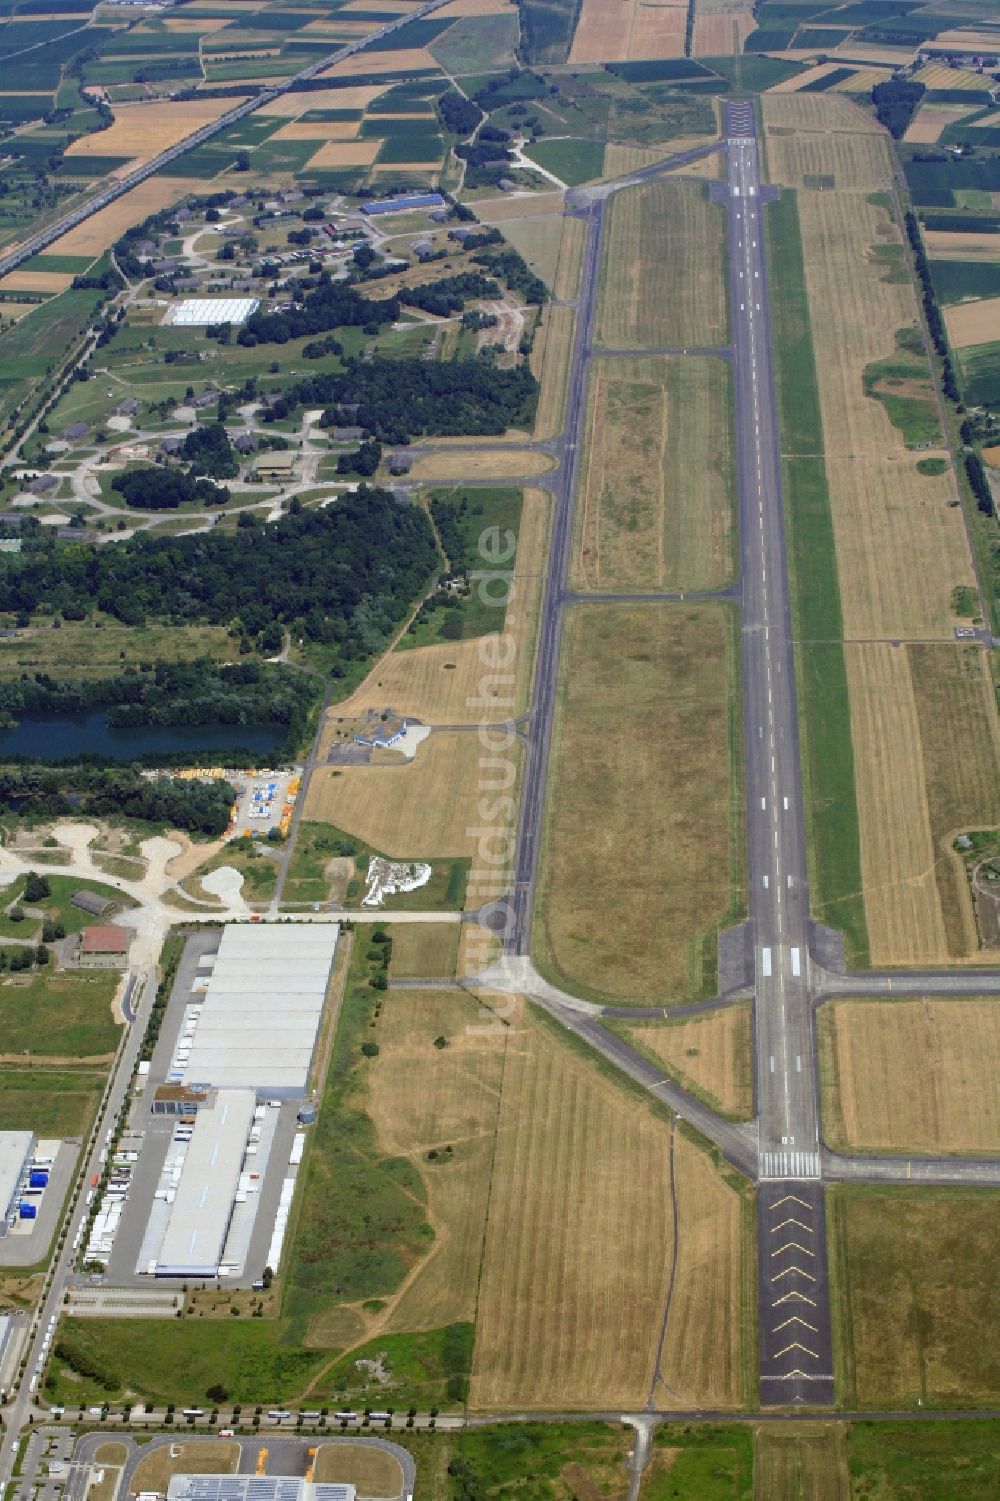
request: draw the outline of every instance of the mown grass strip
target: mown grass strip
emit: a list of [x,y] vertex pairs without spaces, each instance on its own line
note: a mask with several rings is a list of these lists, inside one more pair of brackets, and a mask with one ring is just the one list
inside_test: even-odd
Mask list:
[[870,963],[863,901],[849,697],[842,640],[843,626],[834,537],[824,458],[824,446],[796,194],[786,190],[768,210],[766,225],[772,281],[773,332],[781,430],[783,473],[797,667],[802,765],[806,805],[812,909],[818,918],[843,931],[848,962],[851,967]]

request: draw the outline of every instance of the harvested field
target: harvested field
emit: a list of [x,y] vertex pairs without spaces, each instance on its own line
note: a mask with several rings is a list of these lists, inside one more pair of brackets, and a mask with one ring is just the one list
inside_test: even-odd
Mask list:
[[[182,140],[204,125],[213,121],[235,105],[232,99],[205,99],[195,98],[184,102],[154,101],[116,106],[114,124],[100,135],[100,155],[124,156],[136,159],[120,169],[120,173],[130,170],[140,161],[150,160],[162,151]],[[91,156],[95,149],[93,135],[78,137],[66,150],[67,162],[77,155]]]
[[[72,272],[67,274],[56,272],[16,270],[0,279],[0,290],[7,292],[49,292],[56,294],[66,289],[74,279]],[[7,307],[5,303],[0,308],[0,314],[7,315]]]
[[797,73],[773,85],[766,93],[775,94],[793,93],[826,77],[837,69],[837,65],[825,62],[803,72]]
[[319,76],[337,78],[370,74],[375,72],[379,74],[412,71],[423,71],[435,75],[440,73],[439,65],[431,53],[425,48],[380,51],[375,54],[364,50],[341,61]]
[[73,228],[47,248],[46,254],[98,257],[128,229],[151,214],[176,202],[190,193],[204,191],[204,180],[198,179],[172,178],[153,176],[129,191],[119,199]]
[[256,113],[261,116],[285,116],[298,115],[308,111],[338,109],[364,110],[373,100],[386,91],[389,85],[355,85],[338,88],[332,88],[282,95],[262,105]]
[[885,70],[873,68],[860,68],[852,77],[843,79],[833,86],[830,92],[826,97],[843,93],[849,93],[853,94],[869,92],[877,83],[885,81]]
[[960,348],[1000,339],[1000,296],[956,305],[944,309],[944,317],[949,337],[953,345]]
[[904,652],[885,644],[849,645],[846,656],[854,747],[865,908],[873,964],[944,963],[976,952],[977,939],[965,878],[950,845],[962,829],[1000,824],[998,781],[1000,738],[987,665],[979,649],[948,645],[911,647]]
[[711,9],[701,0],[696,0],[696,16],[692,42],[691,56],[698,57],[731,56],[741,54],[747,36],[755,29],[756,24],[753,11],[749,4],[734,4],[731,8]]
[[293,140],[315,140],[319,142],[327,140],[352,140],[357,137],[360,127],[360,120],[343,120],[339,121],[317,121],[311,122],[291,121],[268,138],[272,141]]
[[927,144],[937,142],[942,131],[950,124],[955,123],[979,109],[978,105],[956,106],[928,105],[924,104],[919,109],[902,139],[909,143]]
[[1000,1009],[993,1000],[957,998],[889,1001],[838,1001],[820,1008],[819,1031],[825,1141],[836,1150],[916,1154],[1000,1152],[1000,1095],[993,1086],[1000,1052]]
[[763,1425],[755,1431],[754,1462],[754,1501],[852,1501],[852,1490],[847,1458],[847,1429],[845,1424],[809,1424],[798,1422],[785,1426],[773,1424]]
[[683,4],[650,3],[639,0],[635,12],[630,36],[628,58],[633,59],[664,59],[679,58],[684,55],[684,43],[688,8]]
[[440,451],[423,455],[414,460],[409,478],[426,482],[445,483],[468,482],[476,478],[505,477],[527,478],[541,476],[553,469],[553,458],[546,453],[528,450],[512,451],[486,449],[482,451]]
[[932,63],[924,66],[913,75],[914,80],[923,84],[928,89],[953,89],[983,91],[984,85],[984,76],[972,70],[952,69],[941,63]]
[[342,167],[368,167],[374,163],[382,144],[380,140],[350,141],[327,140],[308,160],[306,167],[310,169]]
[[594,360],[588,394],[587,453],[571,575],[574,586],[588,591],[678,588],[713,589],[729,581],[733,566],[733,510],[734,488],[729,365],[719,358]]
[[825,132],[867,133],[882,136],[882,129],[872,117],[866,115],[848,100],[827,93],[807,95],[770,92],[763,99],[763,111],[765,126],[769,132],[776,128]]
[[610,202],[602,262],[597,338],[603,346],[620,348],[710,346],[723,345],[729,336],[725,288],[724,210],[708,201],[707,190],[700,185],[671,181],[627,189],[615,195]]
[[668,1072],[715,1109],[734,1119],[749,1119],[753,1112],[752,1046],[750,1006],[748,1002],[683,1019],[620,1024],[623,1031],[637,1047],[661,1061]]
[[1000,233],[983,232],[979,233],[965,233],[957,231],[934,230],[925,228],[923,232],[924,243],[930,259],[993,261],[1000,259]]
[[568,616],[542,870],[542,895],[536,927],[536,958],[555,981],[584,996],[655,1003],[699,993],[705,981],[705,964],[714,965],[716,927],[742,899],[741,775],[731,764],[734,716],[739,714],[731,618],[726,608],[711,606],[605,605],[577,607]]
[[[814,187],[873,190],[887,186],[892,178],[891,154],[887,137],[843,131],[800,130],[788,135],[769,132],[767,142],[769,174],[772,181],[788,187]],[[782,99],[798,97],[783,94]]]
[[333,824],[389,855],[399,858],[428,858],[470,855],[475,851],[476,802],[480,789],[480,757],[486,755],[475,733],[435,734],[419,745],[414,761],[405,764],[318,767],[310,780],[304,816],[310,820]]
[[996,1277],[995,1254],[1000,1227],[1000,1194],[986,1190],[836,1188],[827,1193],[827,1217],[831,1246],[831,1279],[839,1283],[834,1299],[838,1391],[844,1405],[871,1408],[994,1406],[1000,1396],[1000,1377],[994,1340],[983,1336],[1000,1320],[1000,1283]]
[[978,31],[973,28],[960,28],[939,33],[934,44],[936,49],[942,47],[954,52],[968,51],[974,53],[986,52],[992,54],[997,52],[999,39],[997,31]]
[[561,299],[573,299],[578,295],[583,253],[586,240],[586,227],[580,219],[563,218],[556,274],[553,287],[555,297]]
[[[580,1407],[642,1403],[648,1394],[672,1244],[667,1127],[647,1105],[624,1093],[526,1011],[518,1011],[509,1035],[481,1287],[471,1393],[474,1408]],[[710,1160],[691,1144],[678,1137],[675,1166],[682,1227],[678,1286],[675,1292],[676,1332],[670,1343],[669,1382],[684,1403],[736,1401],[740,1366],[739,1239],[731,1236],[732,1220],[715,1192],[735,1201],[739,1224],[739,1198],[717,1176]],[[623,1255],[619,1228],[629,1225],[628,1253]],[[731,1297],[735,1267],[737,1297]]]
[[[830,55],[838,58],[843,57],[845,62],[858,62],[880,64],[890,67],[899,67],[908,65],[913,60],[915,50],[914,46],[889,46],[862,42],[848,37],[836,47]],[[885,77],[884,66],[880,76]]]
[[[458,991],[386,992],[377,1031],[380,1054],[372,1066],[368,1110],[377,1128],[380,1147],[388,1155],[410,1160],[426,1187],[428,1217],[436,1233],[425,1254],[415,1265],[377,1322],[386,1332],[434,1329],[475,1318],[477,1289],[490,1188],[500,1092],[506,1090],[505,1055],[510,1045],[501,1027],[470,996]],[[433,1046],[436,1036],[447,1039],[445,1048]],[[432,1150],[441,1156],[427,1160]]]
[[511,0],[451,0],[451,3],[446,5],[436,13],[437,18],[444,19],[497,14],[508,14],[511,10]]
[[570,63],[627,59],[629,55],[629,39],[635,11],[635,0],[582,0],[569,58]]
[[[893,281],[874,249],[901,243],[887,213],[862,194],[803,192],[798,203],[823,426],[827,438],[826,466],[836,544],[845,639],[950,636],[953,624],[951,598],[954,587],[974,583],[961,511],[947,506],[955,485],[949,472],[931,479],[916,472],[917,454],[907,450],[880,402],[863,394],[865,366],[893,352],[896,330],[912,324],[918,313],[910,281]],[[913,588],[914,577],[926,581],[920,591]]]
[[455,976],[459,949],[460,925],[451,923],[406,923],[393,926],[391,932],[393,943],[391,967],[392,979],[397,980],[412,978],[451,978]]

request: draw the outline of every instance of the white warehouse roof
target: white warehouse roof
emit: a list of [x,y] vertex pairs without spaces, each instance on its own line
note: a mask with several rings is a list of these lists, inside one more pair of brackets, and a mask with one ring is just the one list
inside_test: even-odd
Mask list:
[[6,1218],[16,1196],[25,1166],[34,1148],[34,1134],[29,1131],[0,1131],[0,1220]]
[[338,924],[231,926],[226,927],[197,1017],[197,1025],[179,1083],[208,1084],[223,1088],[248,1088],[288,1096],[304,1096],[339,933]]
[[173,310],[170,322],[176,326],[204,326],[226,322],[241,325],[259,307],[259,298],[189,298],[179,302]]
[[157,1260],[157,1275],[215,1276],[222,1258],[256,1103],[253,1090],[220,1090],[213,1105],[199,1109]]
[[167,1493],[168,1501],[355,1501],[356,1491],[353,1484],[339,1483],[310,1482],[298,1477],[286,1476],[176,1474],[169,1480]]

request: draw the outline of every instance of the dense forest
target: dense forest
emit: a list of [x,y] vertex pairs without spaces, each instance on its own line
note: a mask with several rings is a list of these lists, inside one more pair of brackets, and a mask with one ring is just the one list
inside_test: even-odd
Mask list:
[[34,819],[61,816],[123,817],[217,837],[225,832],[235,799],[235,789],[225,780],[201,781],[166,778],[146,779],[134,768],[111,768],[89,765],[50,769],[6,766],[0,769],[0,810],[5,814]]
[[500,435],[510,426],[529,427],[533,423],[539,384],[525,364],[512,369],[499,368],[482,354],[472,359],[436,363],[418,359],[351,361],[344,372],[327,372],[289,386],[264,419],[290,416],[299,405],[324,406],[324,425],[357,424],[384,443],[404,444],[419,435]]
[[207,478],[195,478],[181,470],[153,465],[144,465],[121,473],[112,480],[112,489],[123,495],[127,506],[149,510],[177,509],[182,504],[196,502],[206,506],[224,505],[229,501],[231,493],[227,487],[217,485]]
[[24,713],[73,714],[97,707],[107,708],[107,723],[112,726],[276,723],[300,728],[316,695],[316,681],[286,667],[249,660],[223,667],[205,658],[179,663],[156,663],[143,670],[128,666],[119,675],[94,679],[55,679],[45,673],[0,680],[0,720],[8,727]]
[[317,288],[304,296],[301,305],[284,312],[255,312],[242,326],[237,337],[238,344],[251,347],[263,343],[283,344],[294,338],[326,333],[339,327],[358,326],[375,330],[398,319],[400,311],[399,299],[373,300],[365,297],[344,281],[333,282],[326,273]]
[[42,606],[80,619],[95,608],[134,626],[151,617],[176,623],[204,622],[238,628],[244,636],[255,639],[278,622],[299,636],[334,647],[339,662],[356,660],[380,650],[435,570],[437,558],[430,522],[420,507],[398,503],[388,491],[363,486],[325,509],[305,510],[294,498],[285,517],[266,525],[248,520],[235,529],[172,538],[137,535],[114,547],[66,549],[43,537],[32,550],[8,559],[0,577],[0,610],[26,617]]

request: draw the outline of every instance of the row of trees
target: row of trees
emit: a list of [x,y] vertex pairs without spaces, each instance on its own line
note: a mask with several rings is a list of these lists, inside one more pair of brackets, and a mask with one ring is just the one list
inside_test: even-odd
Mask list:
[[951,359],[945,326],[939,308],[928,261],[924,249],[918,221],[912,212],[907,212],[905,219],[906,232],[913,253],[916,270],[921,283],[923,308],[929,331],[936,351],[942,360],[942,385],[945,395],[956,404],[960,402],[960,391]]

